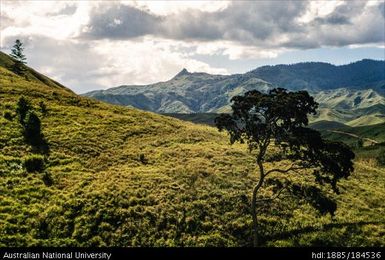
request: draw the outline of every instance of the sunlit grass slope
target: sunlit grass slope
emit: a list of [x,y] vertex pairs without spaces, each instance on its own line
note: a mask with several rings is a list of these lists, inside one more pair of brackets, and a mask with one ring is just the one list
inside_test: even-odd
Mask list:
[[[211,127],[184,122],[168,117],[108,104],[77,96],[66,89],[16,75],[3,67],[0,67],[0,246],[218,246],[250,246],[249,194],[255,181],[253,158],[242,145],[230,146],[227,137]],[[326,245],[385,245],[385,206],[382,199],[385,195],[385,170],[361,161],[357,163],[357,172],[348,180],[343,182],[336,217],[321,216],[305,202],[288,199],[271,203],[259,210],[261,240],[265,246]],[[38,112],[38,104],[43,101],[48,109],[47,115],[37,112],[42,122],[42,130],[51,150],[46,159],[46,172],[52,176],[52,186],[43,181],[43,173],[27,173],[23,164],[24,158],[32,154],[31,147],[24,142],[21,127],[16,117],[10,120],[3,117],[6,112],[14,113],[19,96],[29,98]]]

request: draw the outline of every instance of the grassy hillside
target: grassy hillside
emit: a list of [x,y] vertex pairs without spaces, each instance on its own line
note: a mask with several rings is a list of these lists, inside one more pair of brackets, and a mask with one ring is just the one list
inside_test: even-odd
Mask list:
[[[249,208],[249,195],[255,180],[253,158],[242,145],[229,146],[227,137],[211,127],[184,122],[168,117],[133,109],[110,105],[75,95],[69,90],[36,80],[15,75],[4,67],[0,68],[0,246],[231,246],[246,246],[251,244]],[[329,245],[352,246],[385,245],[385,207],[382,200],[385,195],[385,170],[358,159],[354,175],[342,183],[341,194],[338,198],[339,208],[334,217],[321,215],[305,201],[288,198],[283,201],[275,201],[264,207],[259,208],[260,232],[264,246],[292,246]],[[8,114],[15,116],[15,106],[21,95],[31,100],[42,122],[42,130],[51,150],[45,156],[46,170],[41,173],[27,173],[23,161],[34,152],[24,140],[21,126],[16,117],[12,119],[2,116]],[[39,112],[39,104],[43,100],[48,110],[46,114]]]
[[[72,93],[72,91],[61,84],[49,78],[44,75],[39,73],[30,67],[24,66],[25,70],[26,70],[23,76],[26,79],[37,83],[41,83],[45,85],[49,86],[53,88],[57,88]],[[12,71],[12,69],[15,63],[9,56],[2,52],[0,52],[0,67],[2,67],[5,69]]]
[[189,121],[198,124],[203,124],[213,126],[215,125],[215,118],[219,115],[216,113],[202,113],[186,114],[174,113],[170,113],[168,114],[164,114],[164,115],[180,119],[180,120]]
[[339,122],[333,121],[328,121],[324,120],[326,121],[317,121],[309,124],[310,127],[315,129],[318,130],[330,130],[344,128],[349,128],[349,127]]
[[344,126],[346,127],[338,127],[331,129],[330,127],[329,129],[323,128],[324,129],[317,128],[323,131],[323,135],[328,139],[344,141],[344,142],[352,145],[356,144],[358,138],[368,139],[368,141],[373,140],[369,144],[381,143],[385,143],[385,125],[383,122],[382,124],[354,127]]

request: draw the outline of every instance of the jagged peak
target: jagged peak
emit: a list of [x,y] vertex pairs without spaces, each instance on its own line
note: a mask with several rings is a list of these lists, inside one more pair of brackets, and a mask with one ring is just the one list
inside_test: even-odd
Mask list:
[[185,68],[183,68],[174,78],[186,75],[189,75],[191,73]]

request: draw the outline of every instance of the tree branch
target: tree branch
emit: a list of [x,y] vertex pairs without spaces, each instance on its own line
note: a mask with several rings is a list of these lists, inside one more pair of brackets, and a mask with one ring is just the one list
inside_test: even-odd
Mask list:
[[271,173],[275,172],[282,173],[286,173],[290,171],[294,171],[302,169],[303,169],[307,168],[303,166],[302,167],[298,166],[299,167],[295,167],[296,165],[294,162],[290,167],[284,170],[282,169],[277,168],[273,169],[270,170],[265,173],[265,177],[266,176]]

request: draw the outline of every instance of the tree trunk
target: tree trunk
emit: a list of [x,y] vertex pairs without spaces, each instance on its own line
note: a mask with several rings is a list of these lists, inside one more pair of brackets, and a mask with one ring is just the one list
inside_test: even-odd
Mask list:
[[256,204],[257,198],[257,194],[263,183],[264,179],[264,171],[262,161],[257,161],[257,163],[259,167],[259,175],[260,173],[258,184],[254,187],[252,195],[252,203],[251,207],[252,211],[253,229],[253,246],[256,247],[257,247],[259,242],[258,239],[258,234],[257,219]]

